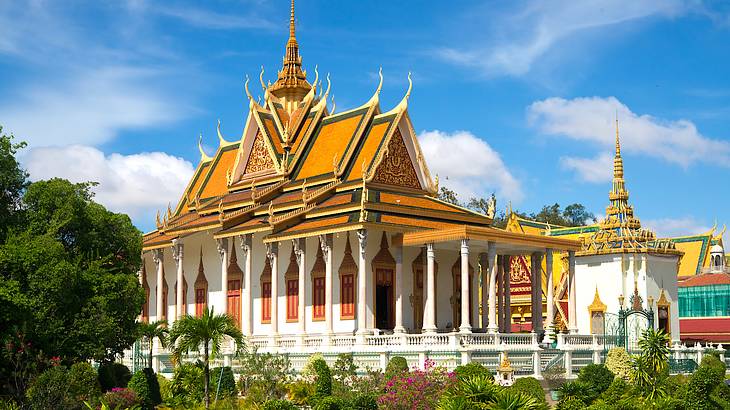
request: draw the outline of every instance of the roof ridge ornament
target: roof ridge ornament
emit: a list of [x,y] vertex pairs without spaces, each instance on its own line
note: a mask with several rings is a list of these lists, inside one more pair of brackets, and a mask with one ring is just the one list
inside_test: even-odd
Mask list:
[[222,146],[231,144],[232,143],[225,140],[221,132],[221,122],[219,118],[217,121],[217,135],[219,139],[219,145]]
[[378,73],[379,79],[379,83],[373,95],[369,101],[368,104],[375,105],[379,103],[379,96],[382,89],[383,82],[382,65],[379,69]]
[[205,152],[202,146],[202,141],[203,137],[202,132],[199,134],[198,147],[199,151],[201,155],[201,162],[207,162],[213,159],[211,158],[213,157],[208,156]]

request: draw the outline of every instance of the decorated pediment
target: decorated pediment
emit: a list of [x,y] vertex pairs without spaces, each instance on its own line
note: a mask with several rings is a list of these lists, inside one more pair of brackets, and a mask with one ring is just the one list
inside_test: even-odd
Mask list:
[[399,130],[396,130],[389,141],[380,163],[375,170],[372,178],[372,182],[387,184],[417,189],[421,189],[421,187],[415,168]]

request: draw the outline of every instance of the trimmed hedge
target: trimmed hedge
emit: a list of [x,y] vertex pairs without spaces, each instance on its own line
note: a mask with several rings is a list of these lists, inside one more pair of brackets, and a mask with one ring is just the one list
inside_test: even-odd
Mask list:
[[386,380],[390,380],[392,378],[397,375],[408,371],[409,369],[407,361],[404,357],[399,356],[395,356],[390,358],[385,371],[384,376]]
[[265,402],[261,410],[297,410],[297,407],[292,403],[286,400],[276,399],[272,399]]
[[147,410],[151,410],[153,409],[162,402],[161,398],[159,382],[158,381],[157,376],[153,370],[149,368],[144,368],[133,375],[127,386],[136,393],[142,404],[142,409]]
[[98,377],[101,388],[104,393],[114,388],[126,388],[130,379],[131,379],[132,375],[128,367],[120,363],[114,362],[104,362],[106,363],[101,363],[98,369]]
[[546,404],[545,392],[542,387],[542,386],[538,380],[532,377],[522,377],[516,379],[510,389],[523,393],[531,397],[535,398],[538,402],[542,404]]
[[484,376],[491,380],[494,380],[493,374],[486,367],[479,363],[472,361],[465,365],[460,365],[455,368],[454,373],[457,379],[461,381],[474,377],[479,377]]
[[[227,367],[216,367],[211,370],[210,377],[211,397],[215,398],[217,393],[218,398],[234,397],[238,393],[234,376],[231,367],[225,366]],[[220,379],[220,388],[218,383]]]

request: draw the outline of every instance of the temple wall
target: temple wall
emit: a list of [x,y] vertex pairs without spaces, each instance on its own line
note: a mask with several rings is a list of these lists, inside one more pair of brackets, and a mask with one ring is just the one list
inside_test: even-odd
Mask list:
[[653,296],[654,300],[655,323],[658,323],[657,310],[656,301],[659,299],[662,288],[666,298],[670,303],[670,330],[672,342],[679,342],[680,338],[678,292],[677,270],[678,268],[678,256],[670,256],[648,255],[646,265],[647,279],[647,291],[649,295]]

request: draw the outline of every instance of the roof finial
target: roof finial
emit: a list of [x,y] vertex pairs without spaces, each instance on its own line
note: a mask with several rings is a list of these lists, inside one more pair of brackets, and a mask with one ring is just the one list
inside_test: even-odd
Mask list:
[[290,21],[290,38],[293,39],[295,38],[295,9],[294,0],[291,0]]
[[616,143],[615,141],[616,147],[616,155],[619,156],[620,156],[620,147],[619,128],[618,115],[616,110],[616,120],[615,118],[616,126]]
[[201,132],[199,136],[198,147],[199,151],[201,155],[201,162],[206,162],[211,160],[212,158],[206,154],[203,148],[202,143],[202,141],[203,137]]
[[616,134],[615,147],[616,153],[615,151],[614,166],[614,179],[623,179],[623,163],[621,155],[619,129],[618,115],[616,111]]

